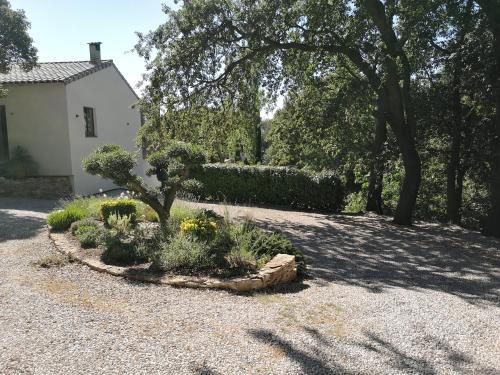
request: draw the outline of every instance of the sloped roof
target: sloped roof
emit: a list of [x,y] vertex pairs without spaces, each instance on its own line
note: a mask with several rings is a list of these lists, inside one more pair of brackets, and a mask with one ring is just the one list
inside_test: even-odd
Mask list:
[[103,60],[101,63],[96,65],[88,61],[53,62],[40,63],[30,71],[24,71],[18,66],[13,66],[8,73],[0,74],[0,83],[7,84],[36,83],[55,83],[57,82],[68,83],[86,76],[105,68],[113,65],[113,60]]

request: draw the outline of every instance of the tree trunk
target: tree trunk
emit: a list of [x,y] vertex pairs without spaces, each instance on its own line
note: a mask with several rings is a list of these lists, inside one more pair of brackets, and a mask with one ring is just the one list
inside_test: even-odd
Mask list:
[[421,181],[421,163],[420,158],[416,150],[414,140],[412,139],[407,139],[400,144],[405,174],[402,187],[393,222],[402,225],[411,225],[413,213]]
[[[386,47],[384,59],[384,105],[387,121],[396,136],[402,157],[405,171],[405,175],[398,203],[394,217],[394,223],[404,225],[411,225],[413,212],[421,180],[421,163],[415,144],[416,121],[410,86],[412,72],[410,64],[400,41],[394,29],[391,16],[386,15],[385,2],[378,0],[364,0],[363,3],[375,24]],[[373,87],[377,90],[381,87]]]
[[382,202],[383,177],[384,169],[384,165],[383,150],[385,142],[387,138],[387,133],[386,120],[380,99],[374,115],[376,122],[375,134],[372,152],[372,159],[370,163],[370,171],[368,191],[366,211],[372,211],[381,214],[383,213]]
[[454,71],[453,86],[452,103],[453,119],[451,129],[451,143],[449,159],[447,169],[447,216],[450,223],[459,225],[461,220],[461,211],[462,199],[463,173],[459,173],[461,166],[460,154],[462,139],[461,131],[463,126],[461,97],[460,86],[461,67],[456,65]]
[[255,160],[258,164],[258,162],[262,162],[262,136],[260,120],[260,115],[258,118],[258,123],[256,124],[255,131]]
[[[500,25],[497,24],[496,27],[492,27],[494,38],[495,70],[494,92],[495,98],[495,108],[496,112],[495,121],[495,133],[493,143],[493,151],[491,167],[491,181],[490,185],[491,207],[489,214],[485,221],[483,231],[484,234],[491,235],[500,238]],[[494,9],[493,14],[500,13],[500,9]],[[500,1],[497,1],[497,4],[500,8]],[[500,20],[496,19],[496,22],[500,23]],[[490,18],[494,18],[492,14]],[[495,21],[490,20],[490,23]]]

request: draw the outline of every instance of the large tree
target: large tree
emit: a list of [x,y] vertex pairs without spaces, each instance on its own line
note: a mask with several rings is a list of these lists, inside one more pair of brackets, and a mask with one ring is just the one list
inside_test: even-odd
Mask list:
[[166,107],[178,102],[179,97],[186,100],[212,99],[222,92],[232,92],[241,79],[249,79],[256,69],[261,69],[263,87],[266,92],[276,95],[283,89],[296,83],[297,71],[306,71],[313,75],[322,75],[339,66],[354,66],[353,74],[360,75],[379,98],[382,113],[397,139],[402,157],[405,173],[394,221],[401,224],[410,224],[421,178],[420,158],[415,147],[415,115],[411,85],[412,74],[418,69],[420,54],[409,52],[420,45],[418,38],[433,28],[428,16],[433,14],[434,1],[408,2],[371,0],[353,1],[344,0],[266,1],[234,0],[193,0],[184,2],[178,11],[165,10],[168,16],[167,22],[148,35],[140,35],[141,40],[137,47],[138,52],[149,61],[149,86],[146,92]]
[[493,37],[493,48],[492,48],[494,63],[493,68],[491,73],[495,104],[495,116],[494,125],[495,131],[493,143],[493,150],[491,160],[491,186],[490,190],[491,198],[491,209],[484,225],[483,232],[500,238],[500,0],[477,0],[488,22],[489,29]]
[[[28,70],[35,66],[37,61],[37,50],[33,45],[33,41],[27,32],[31,24],[27,20],[24,11],[20,10],[13,10],[7,0],[0,0],[0,73],[6,73],[12,65],[20,64],[24,69]],[[0,95],[2,95],[2,89],[0,85]]]

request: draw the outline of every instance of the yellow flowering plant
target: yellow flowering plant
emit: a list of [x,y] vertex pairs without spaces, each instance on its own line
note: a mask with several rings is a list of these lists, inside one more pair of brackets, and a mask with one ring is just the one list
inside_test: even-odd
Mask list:
[[192,237],[199,240],[210,240],[214,238],[216,233],[217,225],[215,221],[207,218],[191,218],[189,219],[185,219],[181,222],[180,227],[182,233]]

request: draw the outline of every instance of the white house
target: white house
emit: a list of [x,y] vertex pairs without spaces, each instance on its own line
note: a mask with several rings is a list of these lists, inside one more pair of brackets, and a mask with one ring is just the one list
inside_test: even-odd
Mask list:
[[[90,61],[53,62],[41,63],[31,71],[26,72],[15,66],[6,74],[0,74],[0,82],[8,91],[7,97],[0,98],[0,160],[5,160],[16,146],[21,146],[29,152],[38,164],[40,176],[58,178],[53,181],[61,181],[60,177],[67,178],[73,193],[82,195],[94,193],[101,189],[105,190],[115,188],[111,182],[89,175],[82,170],[81,160],[99,145],[110,143],[121,144],[131,151],[136,150],[135,141],[136,134],[141,124],[141,116],[139,110],[133,107],[139,98],[111,60],[101,60],[100,43],[90,43]],[[144,164],[141,158],[136,172],[142,175]]]

